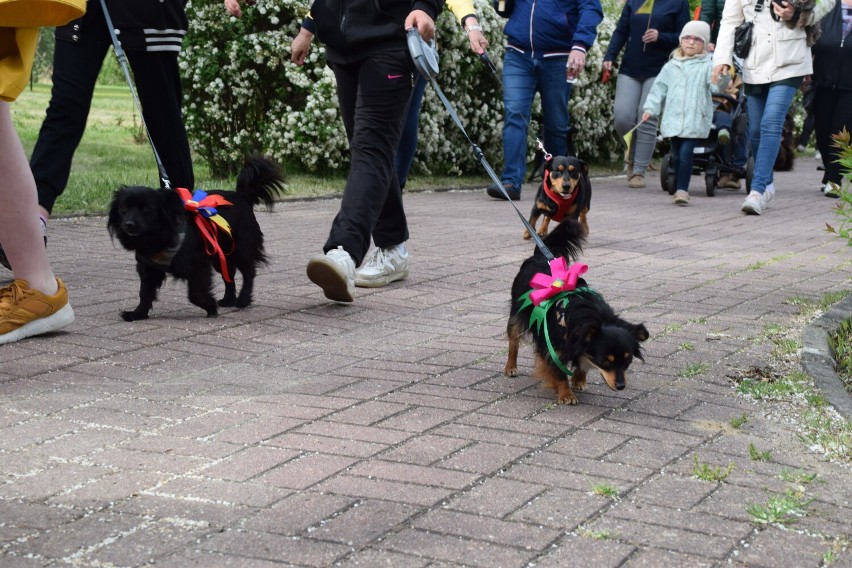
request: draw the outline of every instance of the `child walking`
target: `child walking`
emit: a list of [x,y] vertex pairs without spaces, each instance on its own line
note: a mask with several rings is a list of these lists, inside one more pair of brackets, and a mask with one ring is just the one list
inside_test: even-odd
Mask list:
[[699,21],[689,21],[680,32],[680,43],[656,78],[644,104],[642,120],[660,116],[661,110],[660,131],[662,136],[671,139],[671,163],[675,173],[676,189],[673,200],[674,204],[684,206],[689,203],[688,188],[693,166],[693,152],[697,141],[708,137],[713,124],[714,107],[711,94],[719,90],[718,86],[711,82],[712,56],[704,49],[711,35],[709,24]]

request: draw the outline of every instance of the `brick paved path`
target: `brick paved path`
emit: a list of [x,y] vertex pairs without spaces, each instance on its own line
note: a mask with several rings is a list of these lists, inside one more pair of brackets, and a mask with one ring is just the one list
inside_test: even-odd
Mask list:
[[[651,332],[645,364],[635,364],[627,390],[611,393],[596,375],[576,407],[557,406],[529,375],[532,351],[522,348],[519,378],[502,377],[506,345],[504,333],[510,282],[531,248],[511,207],[474,191],[410,194],[412,273],[407,282],[376,290],[359,290],[353,306],[329,304],[304,276],[306,260],[320,249],[339,201],[280,203],[273,214],[259,214],[273,262],[258,278],[254,307],[208,319],[186,301],[184,284],[167,283],[149,321],[124,324],[117,312],[135,306],[138,287],[131,254],[112,246],[101,217],[51,221],[50,250],[56,271],[67,280],[78,320],[67,332],[0,347],[0,567],[73,566],[447,566],[819,566],[838,538],[849,537],[852,506],[850,470],[811,454],[773,407],[736,396],[729,375],[770,364],[771,343],[762,339],[765,326],[792,324],[798,308],[785,300],[851,288],[850,249],[823,230],[835,202],[819,194],[813,160],[800,160],[794,172],[777,175],[778,199],[766,215],[748,218],[738,211],[745,192],[704,196],[702,179],[694,176],[692,206],[676,209],[653,177],[645,190],[627,190],[623,179],[595,179],[590,241],[585,254],[589,280],[627,319],[644,322]],[[783,471],[817,474],[805,493],[815,499],[792,530],[753,525],[745,506],[779,496],[795,484],[780,477]],[[693,477],[694,458],[712,466],[735,466],[723,484]],[[833,566],[852,566],[852,550],[835,552]],[[748,446],[772,453],[769,462],[752,461]],[[749,420],[738,430],[728,422],[745,413]],[[519,207],[526,215],[533,193],[528,189]],[[706,369],[688,379],[685,369]]]

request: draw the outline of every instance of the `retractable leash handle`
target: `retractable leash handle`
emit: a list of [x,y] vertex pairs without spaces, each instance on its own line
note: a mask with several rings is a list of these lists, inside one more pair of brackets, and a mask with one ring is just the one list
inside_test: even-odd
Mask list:
[[415,27],[407,31],[408,46],[413,61],[419,73],[425,78],[429,80],[451,117],[471,146],[474,155],[503,194],[507,202],[513,207],[540,250],[548,260],[553,260],[555,257],[519,210],[511,200],[500,179],[485,158],[481,148],[469,137],[453,107],[440,88],[435,79],[439,71],[437,52],[435,48],[434,40],[427,44],[421,37]]
[[134,102],[141,119],[143,128],[150,144],[153,152],[161,180],[166,189],[171,189],[171,183],[164,166],[157,151],[149,132],[147,126],[138,96],[129,72],[127,57],[116,34],[105,0],[100,0],[106,23],[109,32],[116,56],[121,66],[132,95]]

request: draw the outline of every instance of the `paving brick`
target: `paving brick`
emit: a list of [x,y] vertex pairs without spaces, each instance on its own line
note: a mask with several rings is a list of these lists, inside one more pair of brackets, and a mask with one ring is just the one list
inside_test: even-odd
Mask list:
[[632,499],[654,505],[659,505],[679,509],[690,509],[702,501],[716,490],[716,485],[703,480],[669,475],[664,475],[653,478],[630,494]]
[[334,495],[309,492],[299,492],[288,496],[269,507],[260,510],[243,521],[242,526],[247,529],[291,536],[298,536],[314,530],[324,522],[358,503],[360,499],[338,495]]
[[696,555],[700,557],[721,560],[731,551],[737,541],[729,538],[709,535],[675,527],[662,527],[651,525],[641,522],[606,517],[587,525],[591,530],[606,530],[620,541],[632,544],[638,547],[658,547],[682,553]]
[[348,457],[319,454],[314,453],[301,455],[271,469],[260,475],[256,479],[259,483],[271,485],[277,487],[283,487],[297,489],[305,489],[318,483],[351,466],[356,460]]
[[492,516],[501,518],[516,510],[545,491],[546,487],[527,482],[513,480],[496,477],[491,478],[455,497],[447,503],[447,508],[475,514]]
[[319,491],[366,498],[385,499],[401,503],[423,506],[432,506],[445,499],[453,492],[449,489],[391,481],[344,475],[338,475],[311,488]]
[[477,475],[445,469],[441,467],[426,467],[413,464],[402,464],[398,462],[379,460],[369,460],[358,464],[348,470],[349,474],[401,482],[422,484],[430,486],[443,487],[451,489],[462,489],[479,479]]
[[318,541],[306,538],[282,538],[278,535],[249,531],[227,531],[216,535],[199,544],[199,548],[239,556],[268,561],[273,561],[306,566],[328,566],[350,550],[348,546],[336,543]]
[[[435,436],[426,434],[408,441],[401,445],[382,454],[383,459],[393,460],[423,465],[429,465],[470,445],[467,441],[441,436]],[[445,466],[453,468],[445,462]]]
[[205,503],[210,503],[237,506],[242,505],[254,507],[264,507],[290,494],[287,490],[270,486],[264,483],[254,482],[234,482],[222,480],[213,480],[200,477],[184,477],[165,482],[155,489],[147,492],[147,494],[168,497],[180,496],[189,499],[195,499]]
[[550,489],[540,495],[512,514],[509,518],[520,521],[539,524],[568,531],[572,530],[591,519],[595,514],[609,506],[611,498],[595,495],[590,491],[563,489]]
[[[604,539],[598,540],[587,537],[571,535],[563,539],[535,561],[535,566],[543,568],[558,568],[568,566],[593,566],[602,568],[609,567],[632,566],[633,557],[630,555],[637,550],[634,546]],[[661,564],[660,566],[674,566],[670,564]]]
[[418,518],[412,523],[413,527],[430,532],[487,541],[520,548],[536,550],[543,550],[556,540],[561,535],[560,531],[532,524],[502,520],[484,516],[444,510],[437,510],[428,513]]
[[427,558],[470,566],[477,566],[488,567],[499,566],[508,568],[525,566],[527,562],[533,558],[534,554],[530,551],[521,550],[489,542],[443,536],[417,530],[406,530],[391,536],[380,544],[382,548],[423,556]]
[[248,448],[232,455],[220,462],[203,469],[199,472],[208,477],[236,481],[245,481],[274,468],[299,456],[300,452],[271,447],[258,446]]
[[325,541],[339,542],[357,548],[383,537],[387,534],[395,531],[397,526],[422,510],[421,508],[406,504],[389,502],[375,499],[360,502],[321,524],[313,530],[309,529],[309,533],[312,537]]
[[267,440],[266,445],[310,452],[320,452],[351,457],[368,457],[379,453],[387,449],[389,444],[376,443],[356,440],[301,433],[289,433]]

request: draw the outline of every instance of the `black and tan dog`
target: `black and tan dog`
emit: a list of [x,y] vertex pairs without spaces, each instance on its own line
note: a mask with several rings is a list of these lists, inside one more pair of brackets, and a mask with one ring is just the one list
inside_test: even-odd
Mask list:
[[[589,234],[587,215],[590,209],[591,193],[591,185],[588,175],[588,165],[574,156],[557,156],[552,158],[546,167],[542,182],[539,186],[529,219],[530,226],[542,237],[547,235],[550,221],[562,222],[566,217],[577,220],[582,224],[585,235]],[[536,231],[536,225],[540,216],[544,217],[541,227]],[[525,229],[523,239],[531,239],[530,231]]]
[[[109,211],[108,230],[127,250],[136,252],[137,271],[140,279],[139,303],[134,310],[120,312],[125,321],[143,320],[147,318],[167,274],[187,281],[189,301],[205,310],[209,318],[217,315],[217,306],[247,307],[252,301],[253,284],[258,265],[266,262],[263,235],[254,213],[254,206],[262,202],[270,209],[275,197],[283,191],[284,177],[280,166],[270,159],[255,156],[247,161],[237,179],[235,191],[211,190],[206,195],[218,206],[214,209],[228,229],[216,228],[206,221],[199,222],[206,200],[195,201],[201,194],[192,195],[186,202],[178,191],[154,189],[142,186],[125,186],[115,192]],[[217,302],[213,294],[213,269],[221,274],[226,283],[224,297]],[[238,295],[233,278],[238,270],[242,276],[242,287]]]
[[[533,373],[547,387],[555,390],[558,403],[573,405],[579,403],[571,388],[580,391],[585,390],[587,370],[598,370],[611,390],[624,390],[627,380],[626,371],[634,359],[642,359],[641,343],[648,339],[649,333],[643,324],[632,324],[620,318],[598,293],[588,287],[584,279],[577,277],[576,288],[551,298],[549,306],[532,304],[528,296],[533,278],[538,273],[551,274],[550,264],[542,252],[536,248],[535,254],[524,261],[512,285],[512,303],[507,328],[509,351],[504,371],[506,376],[517,376],[517,358],[521,336],[531,337],[535,350],[535,365]],[[557,258],[576,259],[584,240],[583,227],[572,219],[565,219],[543,242]]]

